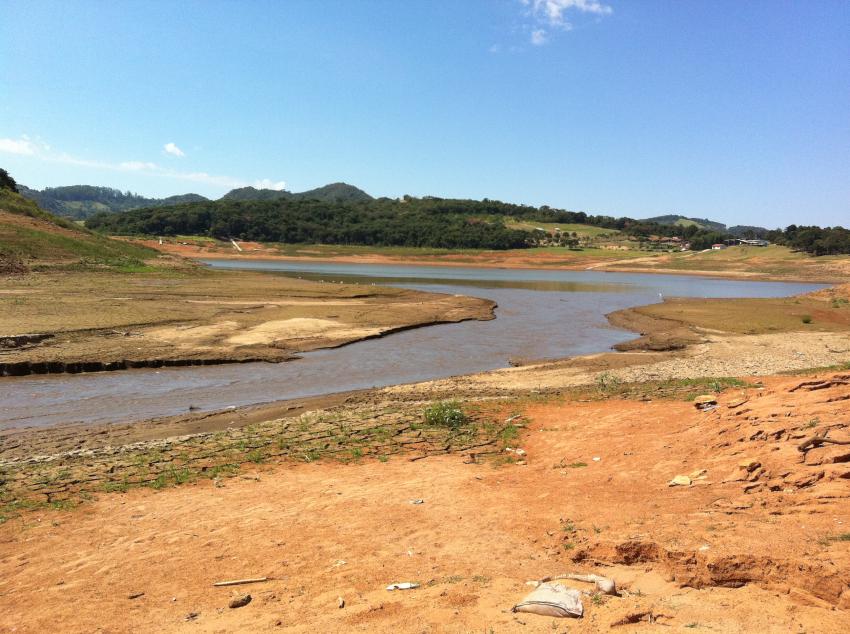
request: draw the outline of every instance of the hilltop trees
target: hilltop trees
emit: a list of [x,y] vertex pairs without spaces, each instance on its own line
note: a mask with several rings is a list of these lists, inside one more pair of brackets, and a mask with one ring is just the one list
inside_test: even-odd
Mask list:
[[99,214],[89,219],[87,227],[112,233],[162,235],[188,234],[249,240],[296,243],[350,244],[384,246],[410,246],[448,248],[482,248],[499,249],[522,248],[530,245],[527,232],[508,229],[501,218],[491,219],[465,214],[463,205],[426,199],[405,203],[389,199],[353,202],[327,202],[309,199],[281,199],[272,201],[220,201],[185,204],[162,208],[134,210],[120,214]]
[[12,192],[18,193],[18,189],[16,181],[11,177],[5,169],[0,168],[0,189],[8,189],[14,191]]

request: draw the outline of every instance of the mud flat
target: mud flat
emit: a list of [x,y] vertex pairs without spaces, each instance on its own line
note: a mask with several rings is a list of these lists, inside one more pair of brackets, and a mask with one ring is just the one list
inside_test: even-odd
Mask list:
[[127,274],[108,272],[51,272],[4,278],[0,284],[0,376],[52,373],[68,373],[264,361],[277,362],[293,358],[300,352],[337,346],[417,326],[477,319],[492,319],[494,303],[481,299],[441,295],[391,288],[328,284],[248,272],[207,271],[196,267],[182,270],[165,270]]

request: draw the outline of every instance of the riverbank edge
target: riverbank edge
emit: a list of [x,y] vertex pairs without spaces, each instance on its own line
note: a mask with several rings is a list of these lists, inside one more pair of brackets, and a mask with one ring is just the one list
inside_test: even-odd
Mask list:
[[643,268],[604,262],[588,266],[584,264],[561,264],[502,262],[445,262],[432,259],[414,259],[381,255],[381,254],[326,257],[321,256],[309,257],[269,254],[207,253],[196,252],[182,255],[204,265],[204,260],[292,262],[335,264],[390,265],[425,266],[439,268],[467,268],[504,269],[554,271],[560,270],[684,276],[701,278],[733,280],[786,282],[793,283],[840,284],[849,280],[846,276],[830,275],[809,277],[792,275],[787,276],[741,271],[715,270],[695,270],[664,268]]

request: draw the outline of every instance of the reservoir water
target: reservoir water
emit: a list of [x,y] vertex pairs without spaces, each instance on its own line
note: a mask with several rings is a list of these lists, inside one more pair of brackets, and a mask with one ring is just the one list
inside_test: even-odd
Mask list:
[[605,351],[615,344],[633,338],[636,334],[611,327],[604,316],[615,310],[658,302],[664,297],[783,297],[823,288],[816,284],[727,280],[690,276],[556,270],[349,264],[312,262],[207,260],[210,266],[231,269],[269,270],[285,275],[325,281],[388,285],[433,292],[485,297],[498,303],[495,320],[423,327],[333,349],[305,353],[301,359],[279,364],[264,363],[137,370],[71,375],[0,378],[0,428],[50,425],[81,422],[124,422],[187,412],[189,406],[207,410],[432,379],[507,367],[511,358],[538,359],[557,358]]

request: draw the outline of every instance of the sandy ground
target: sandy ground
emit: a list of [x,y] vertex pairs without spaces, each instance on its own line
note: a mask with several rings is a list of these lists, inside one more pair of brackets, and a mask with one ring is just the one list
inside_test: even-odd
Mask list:
[[[144,366],[159,363],[215,363],[252,360],[283,361],[304,351],[341,345],[411,327],[472,319],[492,319],[494,303],[481,299],[419,292],[383,287],[326,284],[261,273],[186,270],[128,274],[79,272],[46,273],[4,278],[0,283],[3,299],[0,303],[0,373],[17,374],[110,369],[109,364]],[[39,332],[50,336],[34,344],[8,346],[8,336]]]
[[[520,462],[471,464],[460,454],[411,462],[400,456],[381,462],[260,465],[217,485],[207,482],[158,491],[143,490],[101,495],[99,500],[69,512],[36,511],[0,526],[0,630],[13,632],[308,631],[335,632],[581,632],[614,631],[841,632],[850,628],[850,554],[843,537],[850,529],[850,451],[839,445],[799,452],[799,441],[818,432],[850,439],[847,417],[850,384],[840,375],[832,383],[802,385],[802,378],[765,378],[765,388],[725,391],[716,410],[702,412],[682,401],[527,402],[522,408],[529,421],[519,443],[527,453]],[[585,597],[585,618],[571,621],[509,612],[531,590],[526,581],[569,571],[593,572],[614,578],[623,592],[621,597]],[[268,582],[234,588],[213,588],[217,580],[267,576]],[[402,580],[422,583],[419,589],[388,593],[383,587]],[[232,596],[250,592],[252,603],[236,610],[227,607]],[[667,486],[674,475],[694,474],[691,486]]]

